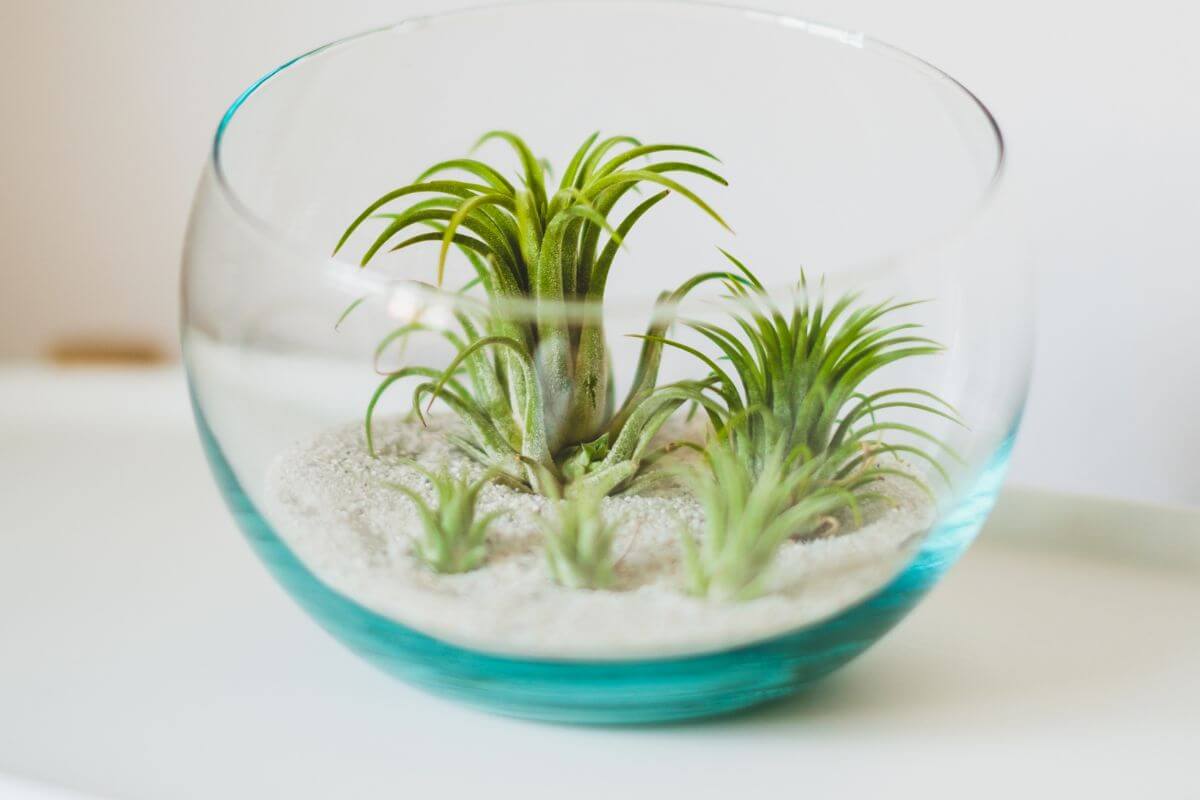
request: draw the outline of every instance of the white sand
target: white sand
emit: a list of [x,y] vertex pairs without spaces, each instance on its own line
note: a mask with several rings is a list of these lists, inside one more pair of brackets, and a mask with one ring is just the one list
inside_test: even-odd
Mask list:
[[398,419],[376,421],[377,460],[367,454],[359,424],[333,429],[280,455],[267,477],[268,515],[280,536],[319,579],[372,610],[445,641],[489,652],[553,658],[624,659],[713,651],[781,634],[831,615],[882,586],[911,557],[935,517],[931,501],[908,481],[894,480],[880,485],[895,502],[867,508],[864,526],[853,530],[848,520],[838,535],[810,542],[785,544],[771,571],[766,595],[744,603],[715,603],[685,595],[677,530],[686,524],[698,535],[703,531],[703,512],[697,500],[683,487],[668,485],[643,495],[605,498],[602,513],[621,522],[614,547],[620,556],[613,588],[603,591],[568,590],[553,584],[545,564],[539,529],[532,517],[548,508],[549,500],[498,485],[485,486],[480,498],[480,513],[499,508],[510,512],[491,529],[489,561],[480,569],[459,575],[437,575],[410,555],[410,538],[418,529],[413,504],[385,483],[406,483],[433,499],[432,487],[413,470],[398,463],[401,457],[460,473],[478,474],[480,469],[446,442],[442,432],[455,423],[435,416],[428,427]]

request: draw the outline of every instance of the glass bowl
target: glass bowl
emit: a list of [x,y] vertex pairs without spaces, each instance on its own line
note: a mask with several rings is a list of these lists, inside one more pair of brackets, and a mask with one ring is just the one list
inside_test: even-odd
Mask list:
[[[251,86],[223,116],[195,198],[184,254],[182,343],[198,427],[218,483],[245,535],[279,582],[331,635],[383,669],[423,688],[506,714],[571,722],[649,722],[719,714],[790,694],[852,660],[899,621],[965,550],[994,504],[1020,418],[1030,369],[1032,312],[1018,226],[998,190],[1004,160],[1001,134],[987,109],[959,83],[924,62],[866,36],[797,19],[733,8],[669,2],[572,2],[504,6],[411,20],[340,41],[293,60]],[[470,524],[470,509],[499,513],[485,528]],[[419,180],[420,193],[385,195]]]

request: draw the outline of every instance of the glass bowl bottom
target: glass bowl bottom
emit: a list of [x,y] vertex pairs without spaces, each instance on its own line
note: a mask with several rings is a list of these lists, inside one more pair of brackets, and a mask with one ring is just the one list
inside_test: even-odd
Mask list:
[[308,570],[277,535],[240,486],[193,397],[193,408],[203,446],[224,498],[253,548],[290,595],[330,634],[375,666],[422,689],[505,715],[549,721],[594,724],[654,723],[729,713],[793,694],[846,664],[879,639],[908,613],[971,543],[993,505],[1007,467],[1014,435],[1007,437],[962,502],[940,520],[908,566],[878,593],[827,620],[790,634],[720,652],[686,657],[622,661],[576,661],[524,659],[493,655],[448,644],[375,613],[327,586]]

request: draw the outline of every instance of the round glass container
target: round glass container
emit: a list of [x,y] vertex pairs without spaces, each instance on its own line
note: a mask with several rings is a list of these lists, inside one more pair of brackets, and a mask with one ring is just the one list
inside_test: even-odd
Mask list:
[[[644,722],[712,715],[788,695],[854,658],[898,622],[955,561],[979,530],[1000,487],[1024,402],[1030,369],[1032,311],[1018,227],[998,191],[1004,160],[1002,136],[988,111],[965,87],[919,59],[860,34],[788,17],[720,6],[621,1],[524,3],[410,20],[328,45],[289,62],[251,86],[222,118],[195,200],[184,253],[182,339],[197,423],[218,483],[252,546],[286,590],[332,635],[381,668],[429,690],[513,715],[576,722]],[[819,302],[827,319],[840,298],[849,298],[828,335],[852,325],[854,311],[894,303],[873,325],[915,351],[881,365],[835,405],[832,430],[879,392],[917,390],[857,416],[861,457],[837,477],[880,464],[905,475],[882,479],[874,496],[811,516],[745,597],[695,595],[721,556],[710,551],[693,566],[674,530],[694,523],[693,541],[703,551],[712,516],[687,491],[704,467],[691,448],[667,448],[667,488],[642,489],[619,470],[603,473],[630,390],[645,384],[645,348],[658,344],[657,387],[686,385],[728,407],[712,376],[723,371],[743,402],[715,419],[751,430],[767,407],[785,417],[824,392],[767,364],[760,379],[776,383],[771,403],[747,396],[733,360],[705,330],[725,330],[755,359],[755,324],[780,310],[783,340],[809,335]],[[603,292],[546,288],[520,251],[511,196],[531,193],[530,169],[548,186],[542,234],[552,226],[555,193],[576,149],[595,131],[706,150],[658,151],[620,166],[674,181],[646,179],[611,211],[612,223],[666,191],[616,249]],[[517,338],[522,347],[486,342],[473,351],[502,375],[503,414],[482,401],[478,384],[462,389],[517,452],[482,496],[503,513],[484,565],[463,574],[441,575],[413,561],[421,524],[398,480],[434,504],[429,483],[407,467],[412,458],[478,476],[480,434],[447,394],[464,340],[463,320],[486,320],[476,338]],[[376,198],[416,180],[433,163],[470,157],[496,166],[504,181],[461,172],[428,178],[471,183],[459,203],[500,186],[498,230],[524,267],[525,298],[487,294],[468,256],[451,247],[438,285],[442,216],[404,236],[429,235],[392,253],[395,236],[364,267],[359,263],[374,239],[419,197],[400,196],[376,209],[331,256],[346,227]],[[581,469],[609,491],[615,575],[605,589],[565,588],[542,554],[559,502],[549,497],[606,429],[613,434]],[[710,416],[681,401],[653,442],[712,442]],[[576,209],[576,233],[590,223],[602,244],[612,232],[589,216],[600,200],[585,188],[558,203]],[[524,164],[503,136],[472,146],[493,129],[516,132],[547,165]],[[724,272],[669,304],[659,297],[697,274]],[[620,460],[639,476],[665,465],[643,452]],[[771,473],[757,467],[750,484],[794,476],[804,456]],[[579,355],[589,334],[605,355],[587,368]],[[548,453],[552,468],[539,485],[538,452]],[[759,457],[781,436],[756,433]],[[375,395],[371,449],[363,420]],[[762,282],[757,289],[723,249]],[[605,159],[637,146],[620,140]],[[737,493],[708,485],[726,503]]]

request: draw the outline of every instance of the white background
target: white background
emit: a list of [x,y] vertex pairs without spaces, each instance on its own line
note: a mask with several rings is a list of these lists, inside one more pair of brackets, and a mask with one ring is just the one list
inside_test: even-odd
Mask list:
[[[928,59],[962,80],[995,110],[1011,144],[1010,188],[1028,209],[1030,254],[1039,273],[1041,322],[1033,396],[1014,466],[1016,480],[1046,487],[1200,505],[1200,381],[1194,312],[1200,297],[1200,50],[1195,44],[1200,5],[1182,0],[1144,0],[1138,4],[1071,0],[966,1],[962,0],[758,0],[757,5],[868,32]],[[190,196],[221,110],[254,78],[293,55],[331,39],[417,12],[468,5],[462,2],[352,0],[308,4],[291,0],[0,0],[6,44],[0,51],[0,179],[0,357],[36,357],[57,337],[105,332],[144,336],[174,348],[178,254]]]

